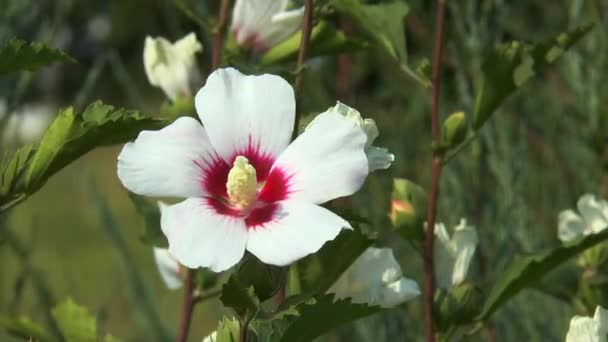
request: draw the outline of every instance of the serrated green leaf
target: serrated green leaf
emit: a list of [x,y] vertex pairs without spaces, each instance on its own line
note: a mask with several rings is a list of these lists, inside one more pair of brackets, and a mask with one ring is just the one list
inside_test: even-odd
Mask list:
[[501,45],[494,50],[485,60],[482,67],[483,76],[477,96],[473,120],[473,129],[478,130],[490,117],[493,112],[515,91],[535,75],[543,71],[546,66],[554,62],[567,50],[591,30],[592,25],[585,25],[577,28],[567,33],[562,33],[543,43],[531,44],[516,41]]
[[168,241],[162,231],[160,224],[161,213],[160,211],[159,204],[153,203],[147,200],[142,196],[129,192],[129,196],[137,211],[144,219],[144,228],[140,237],[142,242],[146,244],[158,247],[167,248],[168,246]]
[[325,294],[303,300],[303,296],[295,296],[287,299],[272,316],[259,319],[253,322],[253,328],[256,332],[260,341],[274,341],[297,342],[310,341],[342,325],[381,311],[381,308],[364,304],[354,304],[348,299],[334,301],[333,294]]
[[17,39],[11,39],[4,45],[0,51],[0,74],[3,74],[15,71],[23,70],[34,71],[43,66],[62,60],[73,62],[76,61],[66,53],[60,50],[49,47],[41,42],[28,42]]
[[8,318],[0,316],[0,328],[4,329],[10,334],[14,336],[30,340],[31,339],[41,342],[53,341],[52,336],[44,330],[44,328],[35,323],[31,321],[28,317],[22,316],[15,318]]
[[97,330],[95,317],[91,316],[87,309],[78,305],[69,297],[67,300],[57,306],[52,310],[52,314],[62,334],[67,342],[93,342],[97,341]]
[[284,273],[280,267],[265,264],[256,258],[254,257],[249,257],[239,266],[236,276],[240,283],[246,286],[246,287],[253,286],[255,295],[261,303],[275,295],[283,282],[280,280],[284,278]]
[[[366,47],[367,43],[363,41],[348,37],[341,31],[336,29],[326,21],[322,21],[312,29],[308,55],[310,57],[329,55],[360,50]],[[266,66],[287,61],[296,59],[299,49],[302,32],[298,32],[297,34],[273,47],[262,56],[260,63]]]
[[44,134],[39,145],[35,147],[27,146],[17,151],[11,158],[4,162],[0,198],[0,205],[1,211],[12,206],[36,191],[54,174],[69,164],[95,148],[125,142],[134,139],[141,130],[162,128],[170,122],[164,120],[148,118],[138,112],[121,109],[115,109],[98,101],[90,105],[81,113],[76,113],[73,108],[67,108],[60,111],[57,117]]
[[224,306],[232,309],[241,321],[248,321],[256,314],[259,308],[260,302],[255,293],[253,286],[247,286],[241,283],[234,273],[225,284],[222,289],[222,293],[220,299]]
[[305,258],[292,265],[291,268],[295,268],[297,273],[300,274],[298,287],[301,293],[314,294],[319,293],[323,293],[328,290],[343,272],[374,242],[361,233],[355,230],[343,230],[335,240],[327,242],[320,250],[320,251]]
[[501,276],[495,283],[488,296],[481,313],[477,318],[479,320],[485,320],[489,318],[495,310],[523,289],[530,287],[535,286],[542,277],[571,258],[600,243],[608,239],[608,229],[597,234],[591,235],[561,246],[551,250],[524,257],[520,257],[514,260],[504,271]]

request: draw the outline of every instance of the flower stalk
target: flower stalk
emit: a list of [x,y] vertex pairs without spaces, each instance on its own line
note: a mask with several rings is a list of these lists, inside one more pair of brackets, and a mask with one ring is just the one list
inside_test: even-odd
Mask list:
[[217,24],[214,28],[213,31],[212,60],[212,71],[218,68],[221,61],[222,39],[222,32],[224,28],[226,23],[229,5],[229,0],[221,0],[219,16]]
[[[302,34],[299,48],[295,81],[294,84],[294,90],[296,99],[299,99],[301,90],[303,69],[304,68],[313,25],[313,0],[305,0],[305,4],[304,17],[302,21]],[[296,111],[295,124],[293,132],[293,138],[297,137],[300,118],[300,109],[297,105]]]
[[[443,152],[434,148],[431,164],[431,180],[428,211],[427,214],[427,227],[424,245],[424,289],[425,333],[427,342],[435,342],[434,311],[435,274],[434,263],[434,229],[436,220],[437,206],[439,191],[439,184],[442,168]],[[443,47],[445,24],[445,0],[438,0],[435,31],[433,64],[432,71],[431,109],[432,140],[434,145],[439,142],[441,137],[440,118],[440,71],[443,52]]]

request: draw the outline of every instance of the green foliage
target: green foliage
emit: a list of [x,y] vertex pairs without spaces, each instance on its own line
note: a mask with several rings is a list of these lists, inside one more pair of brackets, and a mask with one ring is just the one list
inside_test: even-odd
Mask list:
[[541,72],[548,65],[554,62],[567,50],[591,30],[592,25],[586,25],[569,32],[560,34],[545,42],[533,44],[529,44],[517,41],[501,45],[491,52],[484,62],[482,68],[483,76],[480,88],[477,95],[473,121],[473,129],[478,130],[490,117],[495,110],[516,90],[535,75]]
[[517,294],[523,289],[534,286],[543,276],[567,261],[571,258],[600,243],[608,239],[608,229],[597,234],[591,235],[563,245],[551,250],[529,256],[516,258],[502,273],[502,276],[496,281],[485,302],[482,311],[478,317],[481,321],[489,318],[493,312],[508,300]]
[[144,229],[141,235],[141,240],[146,244],[166,248],[168,247],[168,242],[162,231],[160,224],[160,220],[161,214],[159,206],[160,204],[154,204],[147,200],[142,196],[129,192],[129,196],[137,211],[144,219]]
[[334,295],[326,294],[303,300],[302,296],[291,297],[286,300],[273,315],[270,319],[260,319],[253,323],[253,327],[262,341],[272,341],[299,342],[310,341],[342,325],[378,312],[382,309],[364,304],[353,304],[349,299],[334,301]]
[[216,331],[216,338],[213,342],[239,342],[239,324],[238,320],[224,316],[220,322]]
[[373,242],[373,241],[357,230],[342,230],[338,237],[332,241],[327,242],[317,253],[310,255],[291,266],[292,272],[299,274],[297,287],[300,293],[308,294],[323,293],[328,290],[342,274]]
[[93,342],[97,341],[97,326],[95,318],[89,314],[87,309],[78,305],[69,297],[67,300],[60,304],[52,310],[52,314],[56,321],[62,334],[67,342]]
[[11,72],[22,70],[34,71],[46,65],[62,60],[77,62],[66,53],[60,50],[49,47],[41,42],[33,42],[29,43],[25,41],[17,39],[11,39],[4,45],[0,51],[0,75]]
[[483,304],[483,298],[481,290],[476,285],[466,282],[453,287],[447,290],[439,289],[435,294],[436,320],[439,331],[445,331],[455,325],[470,323],[479,313]]
[[10,158],[4,161],[2,171],[2,183],[0,187],[0,209],[4,210],[16,204],[39,189],[50,177],[69,164],[95,148],[124,142],[134,139],[141,130],[148,129],[159,129],[169,123],[163,120],[148,118],[136,111],[121,109],[115,109],[98,101],[88,106],[82,113],[78,113],[71,107],[61,110],[57,117],[44,134],[39,145],[35,147],[28,145],[20,149]]
[[[312,29],[308,53],[308,57],[323,56],[355,51],[365,48],[368,45],[363,41],[353,38],[348,37],[341,31],[336,29],[326,21],[322,21]],[[288,39],[280,43],[273,47],[263,55],[260,61],[261,65],[267,66],[270,65],[296,59],[299,49],[302,34],[301,31]]]
[[404,29],[404,17],[409,13],[409,7],[403,2],[393,2],[374,5],[365,5],[356,0],[333,0],[329,3],[337,12],[349,18],[353,23],[374,45],[378,47],[393,61],[399,66],[399,70],[426,86],[431,84],[423,75],[413,72],[408,65],[408,59],[406,45],[406,39]]
[[260,301],[255,293],[254,286],[243,284],[234,273],[225,284],[222,289],[222,293],[220,299],[223,305],[233,310],[241,322],[248,322],[257,314],[260,305]]
[[391,210],[390,217],[394,227],[400,235],[409,240],[420,241],[424,239],[424,223],[426,219],[426,215],[428,199],[425,190],[418,185],[408,180],[400,178],[393,178],[393,189],[391,201]]
[[53,341],[52,336],[44,330],[44,328],[33,322],[29,318],[22,316],[14,318],[8,318],[0,316],[0,328],[4,329],[10,334],[14,336],[29,340],[33,339],[34,340],[41,342]]
[[240,283],[249,286],[253,286],[256,297],[262,302],[270,298],[275,295],[283,283],[284,275],[281,268],[264,264],[256,258],[250,256],[241,264],[237,272],[236,276]]

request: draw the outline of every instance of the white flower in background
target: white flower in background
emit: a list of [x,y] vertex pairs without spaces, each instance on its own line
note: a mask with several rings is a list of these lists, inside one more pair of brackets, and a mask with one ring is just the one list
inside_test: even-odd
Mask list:
[[439,255],[438,260],[440,266],[450,265],[451,272],[447,273],[451,275],[450,284],[453,286],[460,284],[465,278],[478,243],[478,236],[475,227],[468,225],[464,217],[454,229],[453,235],[451,237],[443,223],[436,224],[434,232],[436,236],[441,244],[442,250]]
[[198,41],[194,33],[190,33],[173,44],[162,37],[146,37],[143,56],[145,71],[149,81],[153,85],[161,88],[169,98],[173,101],[182,96],[192,96],[192,87],[198,87],[201,81],[199,72],[196,62],[195,55],[202,51],[202,46]]
[[233,9],[232,26],[232,30],[236,37],[237,43],[242,46],[250,46],[256,52],[262,52],[288,38],[296,32],[300,27],[304,12],[304,7],[287,11],[289,0],[237,0]]
[[179,289],[183,284],[183,280],[181,272],[181,266],[177,260],[171,255],[168,249],[162,248],[154,247],[154,256],[156,264],[162,279],[168,289],[172,290]]
[[565,341],[568,342],[606,342],[608,334],[608,311],[599,306],[598,306],[593,317],[575,316],[571,319],[568,332],[567,333]]
[[[54,110],[48,104],[27,104],[18,109],[10,115],[2,132],[3,142],[8,143],[24,144],[37,142],[42,136],[50,124],[53,118]],[[6,104],[0,105],[0,119],[6,115]]]
[[[393,154],[387,150],[389,149],[372,146],[375,139],[380,135],[376,124],[374,120],[369,118],[363,119],[360,113],[356,110],[338,101],[335,106],[328,110],[334,113],[341,115],[345,117],[354,123],[363,130],[366,135],[367,139],[365,146],[365,150],[368,161],[369,169],[369,173],[379,169],[385,169],[389,168],[395,158]],[[308,129],[316,123],[317,117],[305,128]]]
[[599,200],[593,195],[589,194],[585,194],[578,200],[577,205],[580,216],[572,210],[566,210],[561,212],[558,217],[558,237],[563,242],[571,241],[584,236],[601,232],[608,227],[608,202],[604,200]]
[[370,305],[377,305],[387,308],[394,307],[404,302],[412,299],[416,297],[420,294],[420,290],[416,282],[403,276],[401,268],[395,259],[391,248],[372,248],[367,249],[345,272],[327,292],[334,293],[336,299],[351,298],[354,303],[366,303]]
[[161,227],[169,242],[169,251],[181,264],[191,268],[207,267],[218,273],[238,263],[247,249],[264,263],[282,266],[318,251],[325,242],[334,239],[343,228],[351,229],[350,223],[319,205],[335,198],[351,195],[361,187],[369,172],[364,149],[367,138],[361,129],[351,121],[330,110],[317,117],[317,123],[290,143],[295,119],[295,101],[292,87],[283,79],[275,75],[247,76],[232,68],[214,71],[195,98],[195,105],[202,123],[190,117],[182,117],[160,131],[142,131],[135,142],[125,145],[118,158],[118,176],[125,187],[134,193],[150,196],[188,198],[183,202],[169,206],[161,213]]

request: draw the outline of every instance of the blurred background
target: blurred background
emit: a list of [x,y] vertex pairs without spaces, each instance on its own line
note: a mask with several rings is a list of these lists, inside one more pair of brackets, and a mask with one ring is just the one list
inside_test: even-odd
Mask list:
[[[451,228],[463,217],[478,228],[480,243],[468,276],[483,286],[490,284],[516,253],[531,252],[557,245],[557,215],[561,210],[574,207],[579,196],[587,192],[608,197],[608,2],[601,0],[559,0],[549,1],[467,0],[448,2],[446,54],[443,78],[442,114],[472,110],[483,58],[496,44],[511,40],[541,40],[593,20],[596,28],[543,75],[534,79],[507,102],[482,130],[482,135],[444,169],[438,218]],[[127,341],[149,341],[159,339],[158,325],[171,337],[177,327],[183,292],[166,290],[155,267],[151,248],[139,241],[144,222],[115,176],[118,146],[93,151],[52,178],[40,192],[0,217],[0,313],[10,316],[24,314],[43,324],[50,324],[49,307],[69,296],[96,315],[101,329]],[[132,108],[155,115],[165,100],[163,92],[147,83],[142,58],[144,37],[161,35],[172,41],[194,31],[205,47],[198,64],[204,76],[210,71],[210,31],[198,27],[177,5],[187,2],[201,17],[217,12],[218,1],[190,0],[121,1],[33,0],[0,0],[0,43],[12,37],[42,41],[68,52],[78,64],[59,63],[35,73],[10,74],[0,79],[0,116],[13,112],[2,133],[2,156],[24,143],[36,140],[59,108],[74,105],[78,111],[98,98],[113,106]],[[421,260],[410,246],[395,235],[388,217],[392,177],[405,177],[426,188],[429,184],[430,150],[429,94],[413,81],[399,77],[375,51],[360,51],[355,54],[313,59],[313,69],[306,73],[302,101],[303,113],[320,113],[339,99],[377,121],[381,134],[376,145],[388,147],[397,157],[391,169],[374,173],[354,199],[354,208],[371,222],[369,229],[377,232],[382,244],[393,247],[405,274],[421,283]],[[563,341],[570,318],[580,307],[538,291],[526,290],[493,316],[490,329],[481,331],[470,340],[516,341]],[[423,323],[420,299],[404,306],[348,325],[321,341],[366,341],[421,340]],[[405,21],[411,65],[431,56],[435,1],[409,0],[410,12]],[[196,342],[215,329],[222,312],[219,301],[214,298],[197,307],[190,336]],[[335,24],[352,33],[348,22],[336,19]],[[12,337],[0,332],[0,340],[12,341]],[[293,70],[293,64],[272,71]]]

